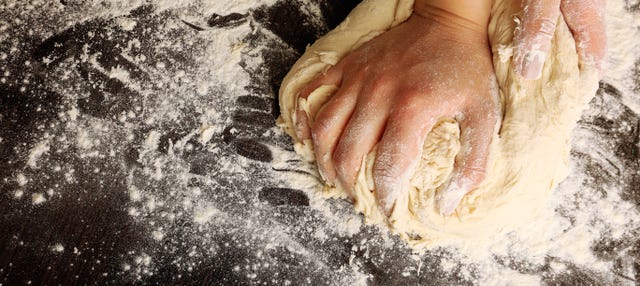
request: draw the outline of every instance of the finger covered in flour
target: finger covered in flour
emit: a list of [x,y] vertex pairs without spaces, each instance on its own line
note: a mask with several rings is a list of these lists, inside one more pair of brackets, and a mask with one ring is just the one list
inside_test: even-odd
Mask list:
[[516,73],[525,79],[530,80],[534,80],[540,78],[544,64],[546,60],[551,45],[551,41],[555,32],[557,20],[560,14],[560,0],[522,0],[522,13],[519,25],[515,31],[515,40],[514,69]]

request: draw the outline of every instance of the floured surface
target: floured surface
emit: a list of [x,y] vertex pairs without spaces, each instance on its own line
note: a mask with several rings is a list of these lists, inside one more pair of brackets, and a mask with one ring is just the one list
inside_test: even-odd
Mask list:
[[[479,257],[468,250],[438,249],[416,256],[398,238],[363,223],[350,204],[340,200],[325,201],[312,195],[318,182],[312,168],[294,154],[288,137],[275,126],[275,89],[292,63],[308,43],[327,31],[326,21],[335,26],[345,14],[343,1],[222,1],[213,3],[160,1],[145,6],[129,1],[104,1],[100,4],[83,4],[79,1],[64,1],[66,5],[35,1],[28,5],[17,1],[12,5],[0,4],[0,151],[6,160],[0,162],[0,214],[0,284],[81,283],[212,283],[311,284],[319,281],[332,285],[408,283],[412,284],[479,283],[497,278],[550,283],[634,283],[640,250],[637,215],[639,177],[638,116],[632,104],[638,100],[637,68],[638,28],[637,4],[611,3],[613,35],[609,63],[612,68],[575,132],[571,161],[573,172],[552,197],[548,222],[554,224],[541,233],[535,225],[527,231],[537,234],[525,242],[508,237],[496,242],[491,257]],[[280,25],[282,16],[292,20],[290,26]]]

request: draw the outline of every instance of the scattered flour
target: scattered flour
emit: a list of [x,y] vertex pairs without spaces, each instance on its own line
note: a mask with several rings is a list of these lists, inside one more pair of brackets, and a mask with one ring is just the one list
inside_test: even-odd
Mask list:
[[198,223],[199,224],[203,224],[207,223],[215,216],[219,215],[220,212],[218,210],[211,206],[203,206],[196,210],[194,216],[194,222]]
[[65,249],[63,245],[59,243],[55,244],[51,247],[51,249],[54,253],[55,252],[60,253],[64,252],[64,248]]
[[19,172],[16,176],[16,181],[20,187],[24,186],[28,183],[28,179],[27,178],[24,174],[20,173]]
[[43,154],[47,153],[49,150],[49,144],[48,139],[44,141],[39,143],[33,148],[32,148],[28,158],[27,165],[32,168],[36,168],[38,167],[37,162]]
[[43,203],[47,200],[46,199],[42,193],[35,193],[33,194],[32,195],[32,201],[33,205],[38,205]]
[[134,29],[137,23],[136,21],[128,18],[120,17],[122,18],[117,18],[116,20],[121,29],[125,31],[130,31]]
[[201,144],[206,145],[206,143],[210,141],[216,131],[214,127],[207,125],[206,125],[200,128],[200,135],[199,140]]

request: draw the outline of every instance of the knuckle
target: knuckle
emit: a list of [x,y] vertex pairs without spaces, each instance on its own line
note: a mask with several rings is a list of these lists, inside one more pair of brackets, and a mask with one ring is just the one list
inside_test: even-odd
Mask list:
[[415,95],[411,93],[405,93],[405,94],[397,99],[397,106],[402,107],[400,108],[395,108],[396,112],[393,114],[402,114],[402,112],[397,112],[403,110],[416,108],[418,104],[417,100]]
[[335,152],[332,157],[336,173],[343,181],[349,185],[352,185],[357,175],[358,170],[357,165],[358,167],[356,160],[353,160],[349,155],[344,152]]
[[374,179],[375,182],[377,187],[383,187],[391,182],[395,181],[395,176],[391,174],[393,173],[389,168],[381,166],[374,166],[373,170],[372,171]]
[[353,152],[349,152],[350,148],[345,148],[345,146],[339,144],[335,151],[331,157],[336,167],[336,170],[341,174],[347,174],[352,172],[357,168],[357,164],[359,163],[357,159],[358,155]]
[[516,32],[518,36],[523,42],[525,48],[533,48],[534,45],[539,45],[545,42],[550,41],[555,33],[556,25],[556,20],[546,17],[539,17],[528,23],[523,23],[521,27],[518,27]]
[[374,181],[377,187],[383,188],[387,188],[391,186],[397,185],[400,181],[400,176],[397,174],[401,174],[403,171],[398,164],[394,164],[388,157],[383,154],[379,154],[373,167],[372,174],[373,172]]
[[470,166],[466,168],[466,174],[471,177],[483,178],[486,174],[486,171],[484,167],[478,166]]
[[318,145],[330,138],[329,137],[329,127],[326,121],[327,120],[316,120],[311,128],[311,135],[314,142],[314,145]]
[[415,93],[406,93],[396,100],[396,104],[394,109],[392,110],[391,115],[395,117],[399,117],[401,118],[414,115],[418,111],[424,108],[429,107],[422,98]]
[[390,110],[389,117],[389,122],[394,126],[399,127],[400,130],[395,130],[398,132],[406,132],[407,124],[423,124],[421,122],[427,122],[431,120],[431,118],[439,117],[441,114],[446,113],[445,109],[452,102],[433,102],[433,104],[425,104],[425,101],[413,99],[404,99],[397,104]]
[[376,189],[382,191],[391,191],[397,188],[402,183],[397,176],[394,176],[389,172],[382,170],[376,170],[378,171],[373,173],[373,179]]
[[539,26],[535,31],[540,35],[550,38],[554,35],[556,26],[556,21],[552,19],[548,18],[542,18],[540,21]]
[[375,91],[377,91],[387,89],[393,83],[393,79],[387,76],[378,76],[370,81],[370,87],[371,91],[374,91],[372,94],[377,94]]
[[317,113],[313,123],[311,127],[312,134],[319,137],[320,139],[324,139],[331,134],[331,130],[333,129],[337,119],[337,115],[333,112],[331,106],[326,106]]
[[473,164],[467,166],[463,166],[461,172],[462,177],[463,177],[468,180],[473,184],[478,184],[483,181],[486,176],[486,168],[480,164],[478,163],[475,164],[471,163]]

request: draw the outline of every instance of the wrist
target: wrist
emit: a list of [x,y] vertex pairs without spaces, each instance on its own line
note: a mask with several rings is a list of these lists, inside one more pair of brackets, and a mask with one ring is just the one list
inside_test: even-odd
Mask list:
[[426,18],[444,19],[446,23],[478,32],[487,33],[487,29],[489,21],[493,0],[415,0],[414,5],[414,13]]

